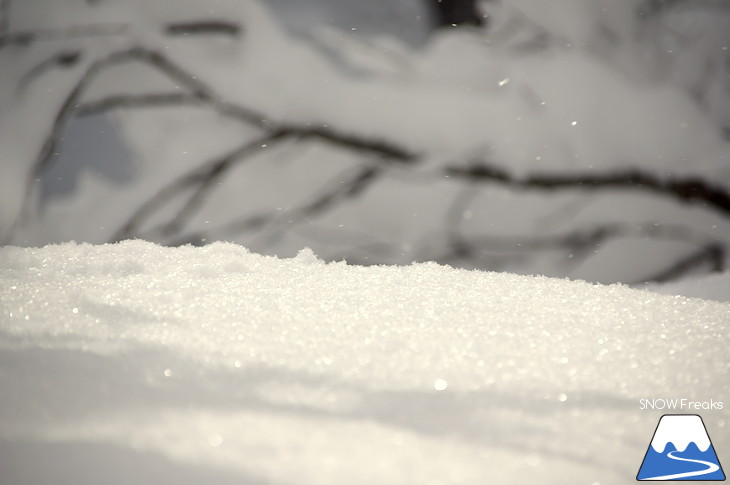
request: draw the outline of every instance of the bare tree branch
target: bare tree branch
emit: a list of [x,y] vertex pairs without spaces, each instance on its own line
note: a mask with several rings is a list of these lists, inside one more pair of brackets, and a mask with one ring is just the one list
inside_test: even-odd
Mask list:
[[374,181],[381,170],[379,166],[365,166],[367,167],[358,168],[354,175],[346,182],[341,182],[338,184],[332,184],[338,188],[324,193],[298,210],[295,217],[300,219],[306,217],[314,217],[320,213],[330,209],[340,200],[355,197],[367,188]]
[[140,48],[130,52],[130,56],[152,65],[191,90],[190,95],[202,101],[210,103],[212,107],[225,115],[235,117],[264,129],[279,132],[286,136],[295,136],[303,138],[312,138],[326,141],[334,145],[355,150],[377,154],[403,162],[415,161],[416,155],[395,145],[384,141],[368,139],[345,134],[323,127],[287,124],[269,121],[266,116],[244,107],[226,102],[215,95],[212,89],[202,83],[198,77],[188,72],[159,52]]
[[111,241],[117,241],[137,236],[140,227],[148,217],[171,199],[187,189],[197,186],[193,194],[183,206],[171,220],[155,230],[163,235],[167,235],[180,229],[199,206],[214,183],[234,164],[261,149],[262,145],[274,143],[279,141],[284,137],[280,132],[263,136],[248,142],[209,162],[195,169],[181,178],[175,180],[162,189],[135,211],[128,221],[113,237]]
[[[480,247],[495,251],[516,253],[549,250],[564,250],[578,256],[595,249],[609,240],[614,238],[635,236],[678,241],[697,242],[699,238],[685,227],[676,225],[659,225],[651,223],[640,224],[610,223],[591,228],[553,235],[536,237],[526,236],[499,237],[490,235],[470,236],[467,242],[474,247]],[[464,237],[463,241],[467,241]]]
[[[321,126],[299,125],[270,121],[266,116],[246,107],[225,101],[215,94],[213,90],[202,82],[199,77],[189,72],[158,51],[142,48],[135,48],[121,54],[124,60],[132,59],[147,63],[156,68],[189,90],[187,94],[177,99],[164,99],[160,96],[170,95],[152,95],[147,97],[131,96],[120,96],[82,106],[80,110],[81,114],[97,113],[103,110],[123,107],[142,106],[147,101],[174,104],[175,102],[190,103],[196,100],[207,103],[222,114],[271,131],[280,132],[285,135],[306,138],[319,139],[344,148],[380,155],[387,158],[403,162],[416,162],[417,155],[392,143],[381,140],[364,138],[342,133]],[[118,62],[123,59],[117,59],[110,62]]]
[[188,22],[168,24],[165,28],[165,33],[172,36],[182,36],[206,34],[221,34],[236,37],[240,35],[241,29],[240,25],[234,23],[223,21],[208,20],[204,21]]
[[[143,204],[115,235],[114,240],[138,236],[140,228],[151,215],[171,199],[192,188],[192,193],[173,218],[155,230],[166,238],[179,233],[193,214],[197,212],[217,181],[236,163],[253,154],[260,145],[290,139],[320,141],[332,146],[376,156],[380,162],[394,162],[407,165],[418,163],[422,156],[391,142],[343,133],[325,126],[282,123],[270,120],[264,115],[241,105],[224,100],[199,78],[160,52],[140,47],[112,54],[93,63],[67,97],[54,119],[53,127],[38,156],[34,170],[42,169],[56,152],[60,130],[72,114],[81,116],[101,113],[112,109],[178,106],[206,106],[221,114],[261,129],[266,134],[252,142],[244,144],[173,182]],[[599,189],[618,188],[647,191],[685,202],[701,203],[730,215],[730,194],[727,189],[697,177],[665,178],[639,170],[597,174],[537,174],[519,178],[503,169],[485,164],[468,167],[449,167],[444,170],[445,175],[475,183],[494,183],[516,188],[538,190]],[[456,225],[451,228],[451,250],[438,260],[461,259],[485,251],[522,255],[527,252],[550,250],[570,251],[581,258],[608,239],[639,233],[653,237],[673,237],[670,230],[660,231],[647,227],[638,228],[620,224],[609,224],[592,229],[554,236],[531,238],[497,238],[490,236],[465,238],[458,233]],[[182,92],[111,96],[100,100],[83,103],[80,98],[98,73],[114,64],[130,61],[144,62],[160,71],[181,87]],[[345,183],[334,184],[335,189],[328,190],[286,215],[297,221],[314,217],[330,209],[342,200],[354,196],[371,185],[383,171],[383,165],[369,165],[358,169]],[[716,267],[721,266],[725,253],[721,245],[704,244],[697,253],[677,263],[655,278],[668,278],[710,261]],[[253,215],[226,225],[218,230],[239,233],[278,223],[279,213]],[[177,236],[176,243],[205,241],[206,232]],[[460,207],[471,199],[467,193]],[[72,62],[72,55],[60,60]],[[205,32],[207,26],[193,27]],[[184,34],[184,27],[179,27],[178,33]]]
[[160,93],[125,95],[115,95],[93,101],[81,103],[77,108],[75,114],[80,117],[98,115],[111,110],[118,109],[145,108],[175,107],[186,106],[205,106],[207,103],[199,97],[186,93],[173,92],[171,93]]
[[[65,39],[112,36],[126,35],[129,27],[125,24],[92,24],[90,25],[80,25],[61,28],[55,28],[31,30],[11,32],[6,24],[6,30],[0,32],[0,49],[12,45],[23,46],[27,46],[33,43],[45,41],[54,42]],[[8,3],[10,0],[3,0]]]
[[10,14],[11,0],[0,0],[0,40],[9,32],[10,26]]
[[[139,60],[150,63],[175,80],[179,81],[192,91],[189,95],[202,101],[210,101],[212,97],[207,87],[193,76],[184,71],[161,55],[153,51],[141,48],[134,48],[113,53],[92,63],[81,77],[75,86],[66,97],[55,116],[50,130],[40,150],[30,173],[37,173],[47,166],[53,156],[57,154],[58,143],[63,126],[81,105],[81,98],[89,86],[100,72],[113,65],[132,60]],[[32,175],[28,180],[23,204],[20,212],[13,226],[23,219],[27,213],[33,180]]]
[[416,162],[417,155],[386,141],[364,138],[338,132],[334,130],[303,125],[281,124],[267,120],[265,116],[258,114],[252,110],[208,97],[206,88],[204,95],[183,93],[161,93],[137,95],[126,95],[112,96],[99,100],[80,104],[76,113],[80,116],[85,116],[97,114],[114,109],[194,105],[208,105],[223,115],[228,116],[270,131],[275,131],[284,135],[301,139],[313,139],[323,141],[335,146],[357,151],[379,155],[385,158],[405,163]]
[[[615,173],[563,175],[539,174],[520,179],[509,174],[506,170],[485,164],[466,167],[450,167],[446,169],[446,175],[482,182],[494,182],[518,188],[550,190],[574,188],[595,190],[613,188],[623,188],[649,191],[681,201],[707,204],[725,214],[730,214],[730,193],[727,188],[715,185],[697,177],[663,179],[653,174],[636,170]],[[244,107],[221,100],[195,76],[189,73],[160,53],[145,49],[135,49],[134,57],[158,68],[171,77],[192,90],[191,96],[209,104],[221,113],[255,125],[263,129],[278,131],[299,137],[319,139],[341,147],[380,155],[387,159],[405,163],[415,163],[419,161],[419,155],[390,142],[363,138],[345,134],[324,127],[295,125],[273,122],[263,115]],[[134,104],[127,98],[116,100],[117,106]],[[111,107],[115,104],[107,99],[106,106]]]
[[324,191],[310,201],[284,215],[275,211],[253,215],[228,223],[221,227],[204,232],[199,231],[178,237],[171,245],[178,245],[189,244],[198,245],[209,239],[240,234],[260,229],[269,225],[273,231],[277,226],[295,224],[307,219],[312,218],[335,207],[342,200],[356,196],[372,184],[382,172],[382,167],[374,165],[356,168],[343,182],[341,174],[336,177],[337,183],[332,182],[325,184],[325,187],[336,187],[333,189]]
[[38,173],[47,166],[51,158],[57,154],[57,147],[61,131],[67,120],[78,103],[80,97],[95,75],[101,69],[102,63],[98,62],[91,65],[81,77],[75,86],[67,96],[56,113],[54,117],[50,131],[46,136],[37,156],[33,164],[30,169],[30,174],[27,178],[23,201],[17,216],[13,222],[9,234],[12,234],[15,228],[20,222],[26,218],[30,205],[30,200],[32,192],[32,188],[35,179],[34,175]]
[[[653,283],[660,283],[675,280],[684,276],[693,271],[703,267],[712,272],[720,272],[725,270],[725,260],[727,256],[727,250],[721,244],[712,243],[703,245],[688,255],[670,264],[664,269],[659,272],[637,280],[630,284]],[[364,265],[381,264],[385,258],[399,251],[399,245],[394,243],[384,243],[380,242],[349,249],[347,253],[334,253],[328,256],[326,260],[338,260],[343,259],[352,264]],[[453,264],[465,259],[473,261],[475,255],[472,248],[466,247],[466,252],[460,252],[464,247],[452,247],[450,252],[442,258],[420,258],[416,261],[428,261],[435,260],[440,262]],[[527,251],[516,255],[510,254],[494,255],[493,258],[509,259],[513,256],[522,259],[528,256]],[[354,256],[357,252],[369,254],[365,256]],[[487,266],[488,269],[494,269],[494,266]]]
[[156,68],[173,80],[178,82],[183,85],[189,90],[191,95],[198,97],[202,100],[207,101],[213,101],[215,97],[211,89],[196,76],[190,73],[169,59],[168,57],[157,51],[141,47],[137,47],[123,52],[125,60],[135,60],[147,63]]
[[37,65],[28,71],[20,80],[17,87],[21,90],[25,89],[34,79],[39,77],[49,69],[59,68],[70,68],[77,64],[81,57],[81,51],[77,50],[65,50],[57,53]]
[[[376,140],[369,140],[324,129],[319,127],[276,125],[267,121],[265,117],[246,108],[226,102],[216,97],[210,88],[200,81],[198,77],[189,73],[161,53],[148,49],[137,47],[127,50],[113,53],[92,63],[65,99],[53,120],[52,127],[41,148],[32,169],[32,173],[37,173],[46,166],[57,151],[58,142],[62,128],[70,117],[78,111],[85,114],[98,113],[106,109],[124,106],[141,106],[147,103],[159,103],[163,104],[199,102],[208,104],[221,113],[265,129],[279,137],[293,137],[321,139],[335,145],[361,151],[378,154],[384,157],[404,161],[413,160],[415,156],[390,144]],[[169,95],[117,96],[83,105],[80,101],[83,94],[99,73],[112,65],[133,60],[144,62],[156,68],[186,88],[190,92],[174,96]],[[29,177],[21,210],[13,225],[14,228],[27,214],[33,181],[33,177]]]
[[464,179],[483,182],[493,182],[516,188],[548,190],[568,189],[595,190],[620,188],[653,192],[676,200],[707,204],[726,215],[730,215],[730,190],[697,177],[662,179],[658,176],[637,169],[612,173],[570,174],[536,174],[521,178],[513,176],[503,169],[484,164],[480,164],[466,168],[450,167],[445,170],[448,175]]
[[444,262],[469,260],[473,261],[486,256],[497,258],[514,258],[522,259],[527,255],[545,251],[559,251],[565,253],[573,264],[585,259],[592,252],[612,239],[627,237],[647,237],[653,239],[682,241],[696,245],[698,249],[689,256],[681,259],[656,275],[647,276],[638,282],[661,282],[682,276],[696,267],[709,264],[713,271],[722,271],[727,252],[722,244],[711,242],[684,226],[676,225],[662,225],[651,223],[639,224],[611,223],[561,234],[535,237],[531,236],[520,236],[502,237],[490,235],[472,236],[468,237],[458,234],[450,240],[450,250],[435,257],[435,260]]
[[677,279],[687,274],[696,268],[708,265],[711,272],[721,272],[725,270],[725,260],[727,253],[726,249],[720,244],[712,243],[703,246],[685,257],[674,263],[664,270],[652,276],[646,278],[638,283],[647,283],[651,282],[660,283]]
[[46,136],[37,156],[30,170],[31,175],[27,178],[23,201],[20,210],[11,227],[10,235],[20,222],[26,218],[30,205],[30,201],[34,179],[33,174],[37,174],[49,164],[52,157],[58,154],[57,150],[62,130],[68,120],[80,105],[81,97],[99,73],[111,65],[134,59],[140,56],[140,49],[135,48],[127,51],[115,52],[104,58],[97,60],[90,65],[79,79],[74,87],[67,95],[54,116],[51,128]]

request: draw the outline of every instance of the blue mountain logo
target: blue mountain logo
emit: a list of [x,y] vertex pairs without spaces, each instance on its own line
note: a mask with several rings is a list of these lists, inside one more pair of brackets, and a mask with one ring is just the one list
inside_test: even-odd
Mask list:
[[697,415],[672,415],[668,414],[661,417],[636,478],[640,481],[683,481],[687,480],[698,481],[724,481],[726,477],[720,464],[701,417]]

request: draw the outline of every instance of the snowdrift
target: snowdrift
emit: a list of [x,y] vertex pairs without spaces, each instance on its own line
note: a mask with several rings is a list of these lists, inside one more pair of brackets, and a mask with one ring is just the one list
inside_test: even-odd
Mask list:
[[[641,398],[725,399],[728,377],[727,342],[730,304],[576,281],[461,270],[435,265],[359,267],[338,263],[325,264],[307,249],[290,261],[254,254],[237,245],[218,243],[203,247],[164,248],[140,240],[102,246],[67,244],[36,249],[0,247],[0,482],[11,484],[234,484],[361,484],[384,483],[605,484],[632,483],[662,411],[639,410]],[[730,452],[727,407],[702,414],[721,460]]]

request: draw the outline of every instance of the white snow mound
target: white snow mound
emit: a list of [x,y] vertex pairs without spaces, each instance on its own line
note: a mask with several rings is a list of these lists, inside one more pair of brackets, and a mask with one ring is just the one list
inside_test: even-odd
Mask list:
[[[164,248],[140,240],[101,246],[66,244],[35,249],[0,247],[0,482],[19,484],[69,483],[78,484],[312,484],[483,483],[514,484],[631,483],[662,411],[640,411],[639,399],[670,398],[722,401],[729,381],[727,343],[730,304],[564,280],[460,270],[429,263],[402,267],[362,267],[324,263],[307,249],[290,261],[261,256],[233,244],[218,243],[205,247]],[[727,423],[729,406],[703,413],[710,433]],[[716,450],[730,450],[728,432],[713,433]]]

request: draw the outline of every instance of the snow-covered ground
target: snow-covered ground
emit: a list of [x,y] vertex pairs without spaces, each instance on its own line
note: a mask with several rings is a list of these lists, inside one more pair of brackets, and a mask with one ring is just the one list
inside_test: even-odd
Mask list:
[[[640,398],[671,398],[727,402],[729,304],[575,281],[461,270],[434,264],[361,267],[338,263],[324,264],[309,249],[288,260],[256,255],[235,244],[219,243],[201,248],[164,248],[140,240],[101,246],[68,244],[39,248],[0,247],[0,483],[5,484],[374,484],[613,484],[632,483],[662,411],[640,410]],[[701,410],[721,462],[730,464],[729,410]]]

